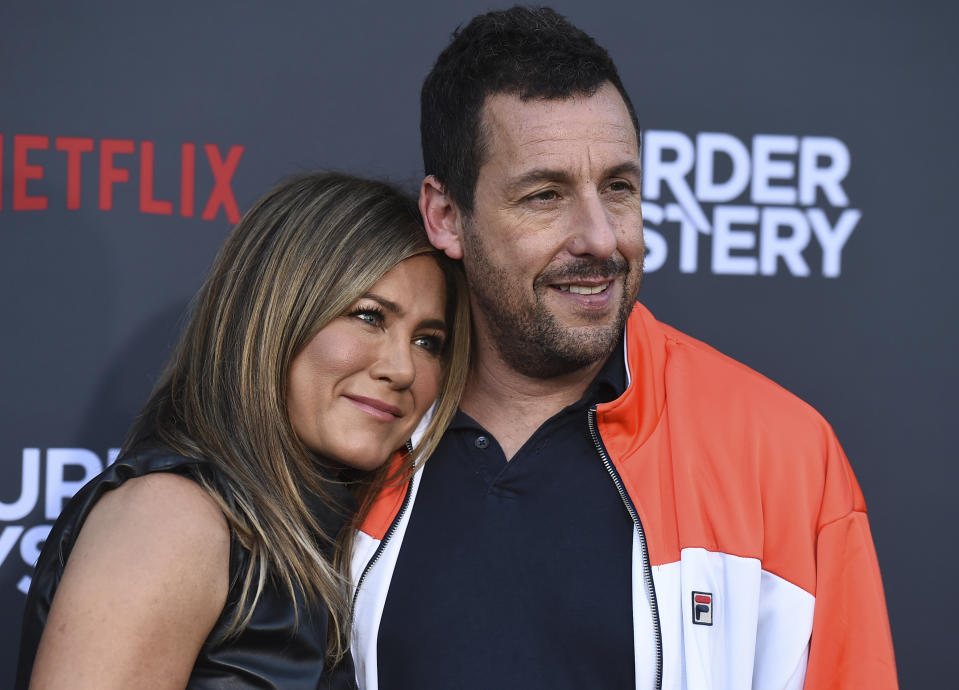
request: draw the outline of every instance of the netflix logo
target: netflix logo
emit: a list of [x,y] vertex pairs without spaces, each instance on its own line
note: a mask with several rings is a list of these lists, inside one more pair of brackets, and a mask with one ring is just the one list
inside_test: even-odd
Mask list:
[[[215,144],[182,143],[177,151],[163,151],[165,161],[177,160],[179,174],[178,195],[174,198],[159,198],[155,190],[155,142],[115,139],[15,134],[11,136],[0,135],[0,211],[43,211],[53,204],[71,210],[92,206],[92,192],[85,198],[84,189],[92,183],[97,185],[96,204],[101,211],[112,211],[115,193],[127,188],[131,192],[136,188],[139,212],[149,214],[194,217],[199,209],[200,218],[211,222],[222,212],[230,223],[239,222],[240,215],[231,182],[244,151],[244,146],[234,145],[224,152]],[[40,183],[49,176],[67,180],[64,198],[56,199],[40,193]],[[210,188],[197,189],[198,165],[205,180],[207,169],[213,180]],[[4,198],[4,173],[12,178],[10,199]],[[91,156],[96,165],[97,173],[93,181],[84,178],[84,171],[91,172]]]

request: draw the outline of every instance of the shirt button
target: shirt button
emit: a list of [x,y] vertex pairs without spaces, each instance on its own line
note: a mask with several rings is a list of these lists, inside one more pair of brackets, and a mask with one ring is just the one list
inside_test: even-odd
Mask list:
[[476,438],[474,443],[477,449],[486,449],[489,445],[489,439],[485,436],[480,435]]

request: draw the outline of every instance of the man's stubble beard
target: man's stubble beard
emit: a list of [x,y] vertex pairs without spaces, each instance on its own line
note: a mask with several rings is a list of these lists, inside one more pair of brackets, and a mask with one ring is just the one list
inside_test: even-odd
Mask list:
[[[525,301],[522,287],[509,281],[511,277],[505,268],[493,264],[474,225],[468,221],[463,229],[464,267],[473,300],[488,326],[491,344],[511,369],[529,378],[546,379],[572,373],[607,358],[619,340],[626,321],[635,303],[642,281],[642,265],[631,275],[628,264],[622,257],[601,261],[584,259],[569,263],[558,269],[547,270],[534,280],[533,301]],[[623,284],[622,296],[613,323],[606,325],[573,329],[558,322],[541,297],[550,283],[577,278],[593,278],[597,275],[622,278]]]

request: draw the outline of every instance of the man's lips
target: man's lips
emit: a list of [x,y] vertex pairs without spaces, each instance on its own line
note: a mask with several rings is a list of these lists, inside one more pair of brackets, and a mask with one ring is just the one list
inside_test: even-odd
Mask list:
[[390,421],[403,416],[402,409],[378,399],[355,395],[345,395],[344,397],[360,409],[377,418]]
[[582,282],[555,284],[552,286],[560,291],[583,295],[593,295],[601,293],[607,290],[612,283],[611,279],[600,282]]
[[624,279],[628,274],[629,265],[620,257],[612,257],[605,261],[580,260],[561,266],[557,266],[545,271],[534,280],[534,287],[548,287],[561,292],[587,296],[599,295],[607,291],[620,279]]

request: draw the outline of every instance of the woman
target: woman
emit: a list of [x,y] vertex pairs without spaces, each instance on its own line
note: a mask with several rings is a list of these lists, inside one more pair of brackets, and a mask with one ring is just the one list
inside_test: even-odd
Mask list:
[[414,202],[384,184],[332,173],[299,176],[269,193],[237,225],[217,257],[170,363],[129,435],[118,461],[76,495],[52,530],[41,555],[26,606],[17,687],[48,688],[282,688],[351,687],[353,682],[347,647],[349,609],[344,578],[335,567],[339,528],[385,478],[385,460],[403,446],[438,395],[435,411],[405,463],[405,473],[429,455],[453,413],[466,376],[468,353],[468,304],[459,273],[428,244]]

